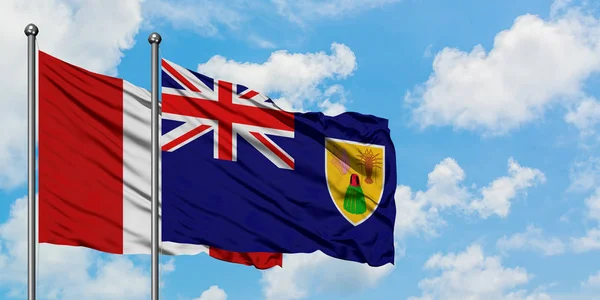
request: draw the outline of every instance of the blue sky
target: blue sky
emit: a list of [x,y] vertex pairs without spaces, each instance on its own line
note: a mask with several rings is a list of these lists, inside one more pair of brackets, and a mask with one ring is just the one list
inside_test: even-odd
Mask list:
[[[30,1],[29,8],[12,0],[1,3],[0,34],[6,42],[2,69],[16,71],[0,73],[0,86],[6,92],[0,102],[6,110],[0,143],[0,299],[22,298],[25,291],[25,202],[16,200],[25,196],[25,38],[22,31],[28,21],[40,26],[39,46],[44,51],[97,72],[114,75],[149,89],[149,33],[156,31],[162,35],[161,54],[166,59],[213,76],[240,82],[266,93],[286,108],[335,114],[347,110],[388,118],[397,154],[398,182],[396,197],[398,216],[395,231],[398,252],[395,266],[376,269],[315,254],[285,256],[283,269],[264,271],[217,261],[204,255],[160,258],[164,265],[162,299],[599,299],[600,293],[600,154],[599,150],[600,98],[600,5],[591,1],[553,1],[331,0],[298,2],[287,0],[257,1],[175,1],[156,0],[136,1]],[[111,256],[84,249],[43,245],[40,249],[40,288],[44,299],[149,299],[149,258],[145,256]]]

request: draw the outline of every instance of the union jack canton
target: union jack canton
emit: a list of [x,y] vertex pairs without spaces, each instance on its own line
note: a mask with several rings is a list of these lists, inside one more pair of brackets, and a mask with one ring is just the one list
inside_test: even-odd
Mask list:
[[175,121],[182,122],[178,127],[162,135],[161,142],[162,151],[171,152],[176,151],[196,139],[210,132],[213,132],[214,144],[213,155],[215,159],[230,161],[237,161],[238,157],[237,144],[237,137],[243,138],[276,166],[282,169],[294,170],[294,158],[267,136],[269,135],[294,138],[294,114],[280,109],[267,97],[245,86],[221,80],[217,80],[182,67],[167,60],[162,59],[162,118]]

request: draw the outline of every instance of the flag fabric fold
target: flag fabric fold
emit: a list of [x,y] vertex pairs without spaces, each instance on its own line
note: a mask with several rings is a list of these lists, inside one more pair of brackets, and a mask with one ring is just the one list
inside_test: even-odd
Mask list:
[[[39,50],[39,242],[63,245],[82,246],[109,253],[124,254],[150,254],[151,211],[150,192],[151,188],[150,171],[151,153],[150,143],[151,129],[150,92],[121,79],[94,73],[60,60]],[[265,269],[282,264],[282,254],[259,251],[232,252],[200,244],[163,241],[161,245],[161,253],[170,255],[195,254],[206,252],[212,257],[230,262],[254,266],[260,269]]]
[[268,97],[246,86],[213,78],[162,59],[162,158],[163,240],[178,243],[211,245],[229,251],[252,252],[308,253],[319,251],[336,258],[379,266],[394,262],[393,230],[395,218],[396,160],[387,119],[356,113],[346,113],[333,117],[317,113],[293,113],[282,110]]

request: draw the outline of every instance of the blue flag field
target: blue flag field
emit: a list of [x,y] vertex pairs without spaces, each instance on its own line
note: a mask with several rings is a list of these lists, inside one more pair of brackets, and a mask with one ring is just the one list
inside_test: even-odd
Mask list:
[[373,116],[349,112],[332,117],[317,113],[292,113],[281,110],[267,97],[242,85],[213,79],[163,59],[162,89],[162,241],[207,245],[231,251],[253,252],[309,253],[319,250],[332,257],[378,266],[394,262],[394,246],[393,231],[396,212],[394,197],[396,186],[396,160],[387,120]]

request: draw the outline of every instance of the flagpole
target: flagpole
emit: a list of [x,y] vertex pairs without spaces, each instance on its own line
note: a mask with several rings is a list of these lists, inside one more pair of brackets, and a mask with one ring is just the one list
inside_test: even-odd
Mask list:
[[148,40],[151,45],[151,91],[152,95],[151,102],[151,149],[151,183],[152,187],[151,196],[151,201],[152,205],[151,210],[152,217],[151,234],[151,282],[152,286],[151,293],[151,300],[159,300],[159,216],[158,211],[159,207],[158,203],[159,191],[159,170],[158,166],[159,162],[159,106],[158,95],[159,91],[158,87],[159,81],[159,45],[162,39],[158,33],[154,32],[149,36]]
[[36,113],[36,37],[39,32],[38,27],[34,24],[29,24],[25,27],[24,32],[28,40],[27,50],[28,62],[27,74],[28,82],[28,300],[36,300],[36,247],[37,243],[36,236],[36,226],[35,177],[36,166],[35,165]]

